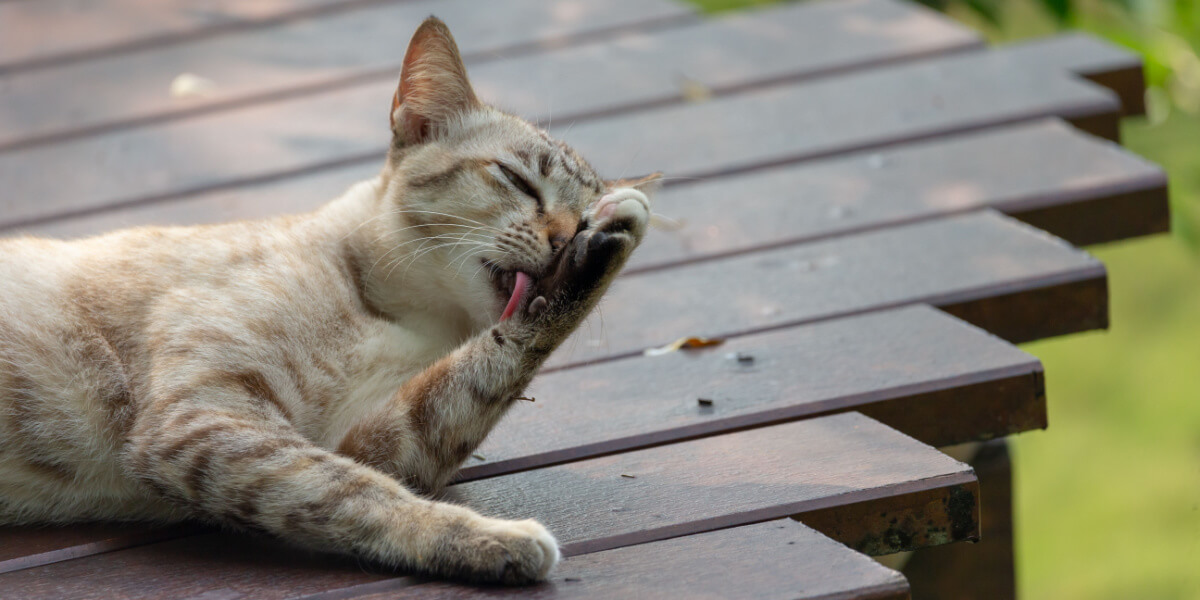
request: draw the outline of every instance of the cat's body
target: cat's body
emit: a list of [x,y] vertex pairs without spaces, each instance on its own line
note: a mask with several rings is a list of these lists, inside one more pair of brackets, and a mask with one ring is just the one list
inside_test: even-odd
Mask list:
[[470,89],[452,41],[440,22],[431,19],[414,35],[392,113],[394,141],[384,172],[312,214],[198,228],[145,228],[71,242],[24,238],[0,241],[0,524],[115,519],[172,521],[195,517],[269,531],[290,540],[439,575],[518,583],[544,577],[559,556],[554,539],[537,523],[500,521],[417,495],[442,488],[522,391],[546,356],[580,323],[644,233],[649,203],[637,184],[605,184],[574,152],[523,121],[478,104]]

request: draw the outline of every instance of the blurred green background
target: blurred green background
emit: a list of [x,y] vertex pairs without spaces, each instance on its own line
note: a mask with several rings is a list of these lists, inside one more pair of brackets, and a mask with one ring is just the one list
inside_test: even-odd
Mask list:
[[[1079,334],[1023,346],[1043,361],[1047,377],[1050,429],[1013,437],[1018,589],[1023,599],[1200,599],[1200,170],[1200,0],[922,0],[985,33],[993,43],[1050,35],[1063,28],[1087,30],[1140,53],[1146,60],[1148,117],[1126,119],[1121,128],[1125,147],[1163,166],[1170,176],[1173,234],[1162,235],[1088,248],[1109,268],[1112,325],[1110,331]],[[705,10],[713,12],[771,3],[776,0],[690,0]]]

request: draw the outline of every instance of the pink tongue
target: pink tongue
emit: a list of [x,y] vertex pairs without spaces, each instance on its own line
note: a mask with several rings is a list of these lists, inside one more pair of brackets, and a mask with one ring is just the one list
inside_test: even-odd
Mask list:
[[509,318],[516,310],[528,287],[530,277],[523,272],[517,271],[514,286],[512,294],[499,320],[503,321]]

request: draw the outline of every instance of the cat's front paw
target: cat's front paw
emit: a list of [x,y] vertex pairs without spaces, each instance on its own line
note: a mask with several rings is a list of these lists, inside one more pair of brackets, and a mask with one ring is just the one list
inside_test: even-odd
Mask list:
[[562,557],[556,540],[542,525],[532,520],[513,521],[485,518],[481,518],[480,524],[458,546],[460,554],[459,559],[467,569],[466,578],[477,581],[515,585],[533,583],[544,579]]
[[646,231],[650,216],[649,201],[643,193],[634,189],[620,189],[601,198],[585,215],[585,227],[576,234],[558,257],[550,275],[539,282],[536,295],[527,308],[529,315],[535,317],[548,307],[564,314],[575,312],[577,308],[586,311],[624,264],[629,255],[640,242]]

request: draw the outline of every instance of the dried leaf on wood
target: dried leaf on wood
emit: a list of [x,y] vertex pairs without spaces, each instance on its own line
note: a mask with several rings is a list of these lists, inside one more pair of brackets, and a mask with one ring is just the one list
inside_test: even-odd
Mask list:
[[693,349],[721,345],[724,341],[723,339],[696,337],[684,337],[664,346],[646,349],[643,353],[646,356],[658,356],[684,349]]

